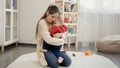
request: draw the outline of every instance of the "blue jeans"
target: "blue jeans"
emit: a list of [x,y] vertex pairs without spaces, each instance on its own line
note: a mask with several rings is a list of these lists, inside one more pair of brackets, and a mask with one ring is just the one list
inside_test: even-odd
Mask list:
[[62,46],[63,45],[56,46],[49,44],[44,41],[43,45],[43,49],[49,50],[53,52],[51,53],[54,53],[57,58],[59,57],[63,57],[61,55],[61,51],[60,50]]
[[57,57],[50,51],[44,53],[46,61],[47,61],[49,67],[52,68],[58,68],[59,65],[66,67],[70,66],[71,62],[71,61],[70,57],[66,54],[62,52],[61,57],[63,58],[63,62],[59,64],[58,61]]

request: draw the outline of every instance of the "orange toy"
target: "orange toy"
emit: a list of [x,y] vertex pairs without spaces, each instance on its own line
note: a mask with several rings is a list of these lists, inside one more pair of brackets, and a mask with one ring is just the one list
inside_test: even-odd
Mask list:
[[89,50],[85,52],[85,55],[89,56],[92,55],[92,52]]
[[64,22],[67,23],[69,22],[69,18],[64,18]]

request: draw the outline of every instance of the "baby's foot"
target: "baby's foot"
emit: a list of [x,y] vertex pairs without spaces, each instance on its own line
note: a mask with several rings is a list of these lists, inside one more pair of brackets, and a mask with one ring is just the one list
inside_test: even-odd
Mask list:
[[58,63],[62,63],[63,59],[62,57],[58,57]]

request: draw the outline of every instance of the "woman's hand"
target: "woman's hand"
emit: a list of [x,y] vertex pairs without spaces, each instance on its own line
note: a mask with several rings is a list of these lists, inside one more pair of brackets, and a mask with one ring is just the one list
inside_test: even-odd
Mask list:
[[57,38],[61,38],[63,35],[63,33],[57,33],[52,35],[54,36],[52,37]]

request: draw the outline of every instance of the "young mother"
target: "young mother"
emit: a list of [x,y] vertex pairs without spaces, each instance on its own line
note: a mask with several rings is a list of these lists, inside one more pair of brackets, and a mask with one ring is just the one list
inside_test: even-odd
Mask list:
[[57,19],[58,18],[60,17],[60,13],[59,8],[55,5],[50,5],[45,13],[38,22],[36,28],[36,32],[37,46],[37,55],[41,65],[44,66],[49,66],[51,68],[58,68],[59,65],[66,67],[70,66],[71,62],[71,61],[70,57],[66,54],[62,52],[63,63],[62,61],[62,63],[58,63],[58,59],[57,58],[52,52],[53,51],[47,50],[49,51],[43,51],[42,49],[44,45],[43,46],[43,41],[47,42],[47,43],[52,45],[55,46],[59,46],[63,44],[64,43],[64,39],[63,38],[59,38],[63,36],[63,34],[61,33],[57,33],[52,36],[54,37],[51,37],[49,30],[52,26],[53,22],[55,22]]

